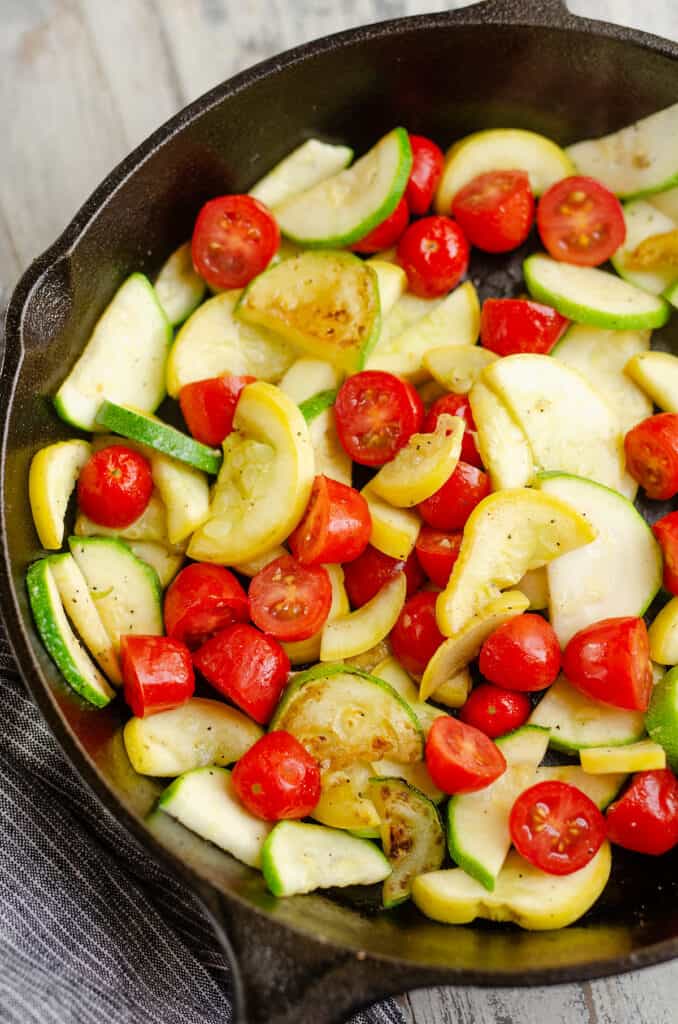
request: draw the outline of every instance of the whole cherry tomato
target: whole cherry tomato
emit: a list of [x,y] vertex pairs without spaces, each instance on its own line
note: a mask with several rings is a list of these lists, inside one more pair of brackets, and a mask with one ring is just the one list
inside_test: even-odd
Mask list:
[[434,432],[440,415],[445,414],[456,416],[464,420],[466,427],[463,437],[460,457],[464,462],[477,467],[483,467],[475,439],[476,427],[468,397],[451,393],[441,396],[432,404],[425,417],[423,428],[424,432]]
[[660,413],[646,419],[631,429],[626,435],[624,441],[627,468],[632,477],[642,486],[650,499],[667,500],[673,498],[678,492],[678,414],[670,413]]
[[652,526],[653,532],[662,549],[664,566],[663,573],[663,582],[664,588],[674,595],[678,595],[678,512],[672,512],[658,520]]
[[412,384],[392,374],[372,369],[349,376],[339,389],[334,407],[337,429],[342,446],[354,461],[366,466],[380,466],[391,460],[421,426],[424,416],[423,402]]
[[220,566],[206,563],[193,563],[184,568],[175,578],[165,594],[164,609],[165,628],[168,635],[185,643],[191,649],[197,648],[214,634],[235,622],[243,622],[249,618],[249,604],[247,595],[234,575],[228,570]]
[[413,162],[405,194],[411,211],[418,216],[426,213],[430,207],[443,170],[444,156],[441,150],[432,140],[420,135],[410,134],[409,138],[412,151]]
[[395,245],[409,223],[409,208],[404,195],[393,212],[364,237],[349,247],[354,251],[363,254],[372,254],[391,247]]
[[228,374],[219,377],[207,379],[190,383],[181,388],[179,399],[182,414],[192,436],[204,444],[212,446],[219,446],[233,429],[233,419],[240,394],[246,385],[255,381],[255,377],[246,375],[240,376]]
[[460,460],[447,482],[433,495],[417,506],[419,512],[426,523],[439,530],[454,531],[462,529],[474,509],[490,492],[490,480],[488,475],[478,468]]
[[429,773],[435,785],[444,792],[450,794],[473,792],[486,787],[502,775],[506,769],[506,761],[499,747],[483,732],[450,716],[441,716],[434,721],[427,738],[425,758]]
[[310,499],[303,518],[288,540],[293,556],[304,565],[350,562],[360,556],[368,545],[371,529],[371,518],[366,500],[356,489],[323,475],[315,477]]
[[328,616],[332,599],[332,588],[328,573],[323,566],[305,566],[291,556],[283,556],[268,564],[251,579],[249,594],[252,621],[263,631],[282,641],[294,641],[307,639],[320,630]]
[[483,173],[473,179],[455,194],[452,206],[452,214],[459,223],[471,245],[492,253],[503,253],[519,247],[527,238],[534,220],[535,203],[528,176],[523,170],[504,170]]
[[678,844],[678,781],[672,771],[665,769],[639,772],[635,774],[630,785],[621,797],[609,807],[606,815],[608,836],[611,842],[630,850],[649,855],[662,855]]
[[469,244],[460,226],[446,216],[429,216],[410,224],[400,239],[397,250],[398,261],[407,274],[409,289],[419,297],[432,298],[444,295],[457,285],[466,272],[469,260]]
[[481,340],[483,347],[502,356],[520,353],[549,354],[569,324],[568,320],[551,307],[526,299],[495,299],[489,298],[483,303],[480,326]]
[[124,445],[112,445],[92,454],[80,472],[77,489],[77,497],[81,511],[90,519],[99,525],[111,528],[125,528],[141,516],[148,504],[153,490],[153,482],[149,463],[140,453]]
[[190,652],[184,644],[167,637],[130,634],[121,636],[120,648],[124,698],[134,715],[141,718],[182,705],[193,695],[195,682]]
[[407,599],[390,635],[391,646],[396,657],[413,676],[421,676],[428,662],[445,638],[438,628],[435,615],[437,592],[423,591]]
[[423,526],[420,531],[415,548],[418,560],[422,568],[432,583],[442,588],[447,585],[453,567],[459,553],[463,535],[461,531],[450,533],[436,530],[428,526]]
[[561,652],[557,637],[551,625],[538,614],[528,613],[514,617],[501,625],[483,642],[479,660],[479,671],[491,682],[508,689],[528,692],[542,690],[551,685],[559,674],[561,663]]
[[363,553],[355,560],[344,566],[344,584],[351,606],[355,609],[361,607],[375,596],[377,592],[399,572],[404,571],[407,582],[407,596],[414,594],[424,583],[425,578],[413,551],[405,562],[395,559],[368,545]]
[[599,809],[588,796],[574,786],[555,780],[540,782],[524,791],[514,803],[509,820],[511,838],[519,854],[542,871],[559,876],[570,874],[581,869],[593,859],[606,837],[606,822]]
[[624,709],[642,711],[647,710],[653,685],[647,629],[641,617],[620,617],[602,620],[582,629],[571,638],[563,653],[563,671],[571,684],[593,699]]
[[268,821],[302,818],[310,814],[319,802],[321,791],[321,776],[318,764],[297,739],[288,732],[277,730],[263,736],[241,757],[233,770],[232,777],[233,786],[243,805],[254,815]]
[[192,260],[197,273],[209,284],[218,289],[242,288],[266,268],[277,251],[280,243],[280,231],[273,214],[259,201],[248,195],[226,195],[208,201],[201,209],[195,223],[192,240]]
[[474,688],[459,713],[460,720],[473,726],[493,739],[522,726],[529,718],[532,708],[530,701],[523,693],[488,684],[482,684]]
[[626,236],[625,220],[621,204],[614,194],[599,182],[589,177],[574,176],[563,179],[552,186],[541,197],[537,212],[537,225],[544,246],[553,258],[582,266],[598,266],[610,258],[624,241]]

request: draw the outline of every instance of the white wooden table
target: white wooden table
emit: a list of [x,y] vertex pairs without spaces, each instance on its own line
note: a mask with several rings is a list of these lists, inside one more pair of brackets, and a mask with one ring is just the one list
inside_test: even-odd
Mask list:
[[[439,3],[422,0],[0,0],[0,284],[12,284],[26,264],[54,239],[99,180],[138,142],[187,102],[240,69],[305,40],[356,25],[393,17],[465,5],[461,2]],[[678,963],[613,980],[527,991],[431,990],[403,998],[405,1012],[415,1024],[632,1024],[674,1024],[678,1019]],[[569,0],[569,7],[577,13],[633,25],[678,39],[678,0]]]

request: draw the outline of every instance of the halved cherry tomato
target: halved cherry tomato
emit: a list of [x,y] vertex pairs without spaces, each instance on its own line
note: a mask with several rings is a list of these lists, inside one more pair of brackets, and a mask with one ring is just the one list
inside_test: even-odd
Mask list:
[[587,795],[572,785],[555,780],[540,782],[524,791],[515,802],[510,815],[509,826],[512,840],[519,854],[542,871],[559,876],[570,874],[581,869],[593,859],[606,837],[605,819],[599,809]]
[[434,784],[444,792],[450,794],[473,792],[486,787],[502,775],[506,769],[506,762],[503,753],[489,737],[477,729],[450,716],[441,716],[434,721],[426,742],[426,764]]
[[474,688],[459,713],[460,720],[475,727],[493,739],[518,728],[526,722],[532,710],[530,700],[522,693],[489,684],[480,684]]
[[490,491],[490,480],[488,475],[478,468],[460,460],[447,482],[433,495],[417,506],[419,512],[426,523],[439,530],[453,531],[462,529],[474,508]]
[[528,692],[542,690],[554,682],[560,670],[561,662],[561,652],[557,637],[551,625],[538,614],[528,613],[517,616],[498,627],[483,643],[479,659],[479,671],[491,682],[508,689]]
[[608,837],[611,842],[630,850],[649,855],[662,855],[678,844],[678,781],[672,771],[665,769],[640,772],[634,775],[630,785],[620,799],[611,804],[606,814]]
[[192,239],[192,261],[197,272],[209,284],[218,289],[242,288],[266,268],[277,251],[280,243],[280,231],[274,216],[265,205],[248,195],[225,195],[209,201],[201,208],[195,223]]
[[465,462],[473,466],[482,467],[482,462],[476,444],[475,437],[476,427],[468,396],[450,393],[441,396],[432,404],[425,417],[423,428],[424,432],[435,432],[438,419],[442,414],[449,414],[463,419],[466,425],[463,437],[460,458]]
[[405,562],[395,559],[368,545],[363,553],[355,560],[344,566],[344,584],[351,605],[354,609],[362,606],[374,597],[378,591],[398,573],[404,571],[407,582],[407,596],[414,594],[424,582],[425,578],[413,551]]
[[397,250],[398,261],[407,274],[409,289],[419,297],[432,298],[444,295],[457,285],[466,272],[469,260],[469,244],[460,226],[448,217],[440,216],[429,216],[410,224],[400,239]]
[[481,340],[483,347],[502,356],[520,353],[549,354],[569,324],[568,320],[551,307],[526,299],[496,299],[490,298],[483,303],[480,326]]
[[672,512],[658,520],[652,526],[653,532],[662,549],[664,567],[663,572],[663,587],[674,595],[678,595],[678,512]]
[[357,490],[340,482],[322,475],[315,477],[310,499],[303,518],[288,540],[293,555],[303,565],[350,562],[361,555],[367,546],[371,531],[371,521],[367,502]]
[[252,376],[227,374],[223,376],[189,383],[182,388],[179,394],[179,401],[182,414],[192,436],[204,444],[212,446],[219,446],[233,429],[233,419],[240,394],[246,385],[257,380]]
[[349,376],[339,389],[334,407],[337,429],[342,446],[355,462],[369,466],[380,466],[391,460],[421,426],[424,416],[423,404],[420,397],[412,384],[392,374],[383,371],[371,370]]
[[452,205],[452,214],[461,226],[470,244],[490,253],[503,253],[518,247],[526,240],[534,220],[535,203],[528,175],[522,170],[502,170],[488,172],[478,175],[456,193]]
[[120,647],[124,698],[134,715],[141,718],[182,705],[193,695],[195,683],[190,651],[183,643],[167,637],[130,634],[122,636]]
[[412,151],[413,162],[405,194],[411,211],[417,215],[423,215],[428,211],[441,176],[444,163],[444,155],[440,148],[430,139],[420,135],[410,134],[409,139]]
[[281,694],[287,683],[290,667],[289,658],[279,643],[273,638],[262,633],[247,623],[236,623],[219,632],[199,648],[193,655],[193,663],[211,685],[260,724],[266,724],[272,716]]
[[77,497],[81,511],[90,519],[99,525],[111,528],[125,528],[141,516],[148,504],[153,490],[153,482],[149,462],[138,452],[123,445],[112,445],[93,454],[80,472],[77,489]]
[[436,530],[428,526],[422,526],[415,547],[417,557],[422,568],[430,580],[437,586],[443,588],[447,585],[451,571],[458,556],[463,535],[461,531],[452,533]]
[[435,613],[437,593],[429,591],[422,591],[407,599],[390,635],[391,646],[396,657],[409,673],[415,676],[421,676],[428,662],[445,638],[438,628]]
[[396,243],[403,233],[409,222],[409,208],[404,195],[393,212],[364,237],[349,247],[354,251],[363,254],[372,254],[391,247]]
[[233,770],[232,779],[235,790],[243,804],[252,814],[269,821],[302,818],[310,814],[319,802],[321,791],[321,777],[319,765],[296,738],[286,731],[278,730],[261,737],[240,759]]
[[249,604],[247,595],[234,575],[228,570],[220,566],[206,563],[195,563],[187,566],[175,578],[165,594],[164,611],[165,628],[168,635],[185,643],[193,651],[217,632],[236,622],[248,621],[249,615]]
[[624,241],[626,236],[625,220],[621,204],[614,194],[595,179],[583,176],[574,176],[563,179],[552,186],[541,196],[537,211],[537,225],[542,242],[549,253],[555,259],[583,266],[598,266],[610,258]]
[[631,429],[626,435],[624,441],[627,468],[632,477],[642,486],[650,499],[667,500],[674,497],[678,492],[678,413],[660,413],[646,419]]
[[332,589],[327,571],[321,566],[304,566],[291,556],[283,556],[268,564],[251,579],[249,594],[252,621],[263,631],[282,641],[294,641],[306,639],[320,630],[328,616],[332,599]]
[[653,685],[647,629],[641,617],[619,617],[599,621],[577,632],[566,646],[563,656],[563,671],[571,684],[593,699],[624,709],[642,711],[647,710]]

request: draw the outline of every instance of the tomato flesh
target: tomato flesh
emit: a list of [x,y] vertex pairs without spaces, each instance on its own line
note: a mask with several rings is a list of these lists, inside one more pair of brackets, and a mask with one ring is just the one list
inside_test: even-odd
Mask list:
[[434,433],[439,417],[443,414],[448,414],[461,418],[466,425],[463,437],[460,457],[464,462],[477,467],[482,467],[482,463],[475,440],[476,428],[468,396],[450,393],[441,396],[432,404],[425,417],[423,428],[424,432]]
[[444,155],[441,149],[431,140],[425,136],[410,134],[409,138],[413,159],[412,166],[405,194],[410,209],[413,214],[422,215],[426,213],[430,207],[443,170],[444,160]]
[[665,769],[639,772],[635,774],[630,785],[620,799],[611,804],[606,814],[608,837],[610,841],[629,850],[650,855],[662,855],[678,844],[678,781],[672,771]]
[[586,627],[575,634],[566,646],[563,656],[563,671],[571,684],[593,699],[627,710],[647,711],[653,683],[647,630],[642,617],[620,617],[603,620]]
[[429,773],[436,786],[444,792],[450,794],[473,792],[486,787],[502,775],[506,769],[506,761],[501,751],[489,737],[474,727],[449,716],[442,716],[435,720],[428,734],[425,757]]
[[479,175],[456,193],[452,206],[452,214],[461,226],[471,245],[491,253],[503,253],[520,246],[527,238],[534,220],[535,203],[528,176],[523,170],[505,170],[487,172]]
[[422,401],[413,385],[390,373],[375,370],[361,372],[347,378],[338,392],[334,407],[337,429],[341,444],[354,461],[367,466],[380,466],[392,459],[422,425],[424,414]]
[[449,580],[450,574],[458,556],[463,536],[461,531],[452,533],[436,530],[431,527],[423,526],[418,537],[415,549],[418,560],[422,568],[432,583],[442,588],[446,586]]
[[371,521],[367,502],[361,494],[353,488],[323,475],[315,476],[310,500],[303,518],[288,540],[293,555],[302,565],[315,565],[325,563],[341,563],[353,561],[363,553],[368,544],[371,531]]
[[626,232],[623,210],[619,201],[613,193],[596,180],[585,176],[573,176],[557,182],[542,195],[537,210],[537,225],[542,242],[551,256],[555,259],[585,266],[597,266],[609,259],[625,240]]
[[407,599],[390,635],[391,646],[396,657],[411,675],[421,676],[428,662],[445,638],[440,631],[436,622],[435,611],[437,592],[422,591]]
[[193,664],[213,687],[261,724],[267,724],[287,683],[290,668],[289,658],[279,643],[273,638],[262,633],[247,623],[237,623],[219,632],[199,648],[193,655]]
[[284,556],[275,560],[258,572],[251,581],[249,591],[250,605],[252,621],[263,631],[282,641],[294,641],[307,639],[319,631],[326,621],[331,606],[332,590],[328,572],[321,566],[305,566],[291,556]]
[[678,512],[672,512],[658,520],[652,526],[653,532],[662,549],[663,561],[663,587],[673,595],[678,595]]
[[407,582],[407,596],[414,594],[424,582],[425,578],[413,551],[405,562],[395,559],[368,545],[363,553],[355,560],[344,567],[344,585],[352,607],[359,608],[373,598],[380,589],[400,572],[404,571]]
[[523,693],[488,684],[480,684],[474,688],[459,713],[460,720],[473,726],[493,739],[522,726],[529,718],[532,708],[531,702]]
[[649,498],[657,500],[669,500],[678,493],[678,413],[660,413],[650,417],[635,426],[625,435],[624,444],[627,468],[632,477],[642,486]]
[[192,260],[197,273],[209,284],[218,289],[242,288],[266,268],[277,251],[280,243],[280,231],[274,216],[262,203],[248,195],[225,195],[211,200],[204,204],[197,217],[192,238]]
[[606,837],[606,824],[602,813],[589,797],[574,786],[555,780],[536,784],[522,793],[514,803],[509,820],[511,838],[520,855],[541,870],[554,875],[568,875],[585,867],[597,853]]
[[165,628],[168,635],[183,642],[192,650],[200,646],[214,634],[235,622],[245,622],[249,617],[249,604],[247,595],[234,575],[223,567],[207,563],[193,563],[184,568],[175,578],[165,594],[164,607]]
[[244,806],[254,815],[268,821],[302,818],[310,814],[319,802],[321,791],[321,776],[318,764],[297,739],[289,733],[279,730],[261,737],[240,759],[233,770],[232,779],[235,790]]
[[429,216],[416,221],[409,226],[400,239],[397,250],[398,261],[407,274],[409,289],[419,297],[430,298],[441,296],[454,289],[466,272],[469,260],[469,244],[460,226],[446,216]]
[[408,225],[409,219],[409,209],[406,199],[402,196],[393,212],[364,237],[350,247],[353,251],[363,254],[372,254],[391,247],[396,243]]
[[192,436],[204,444],[212,446],[219,446],[233,429],[233,421],[239,396],[246,385],[255,381],[256,377],[245,375],[228,375],[194,382],[186,385],[180,390],[179,401],[182,414]]
[[549,354],[566,329],[569,324],[568,320],[551,307],[526,299],[486,299],[482,308],[480,329],[482,346],[502,357],[520,353]]
[[515,617],[500,625],[483,643],[479,659],[479,669],[483,676],[491,682],[506,689],[530,692],[542,690],[551,685],[558,675],[561,665],[561,651],[555,632],[549,623],[537,614],[527,613]]
[[134,715],[141,718],[183,705],[193,694],[195,683],[190,651],[183,643],[167,637],[130,634],[122,636],[120,648],[124,698]]
[[80,510],[95,523],[110,528],[125,528],[141,516],[151,498],[153,483],[149,462],[138,452],[124,445],[112,445],[93,454],[81,470],[78,480],[77,495]]
[[488,475],[478,468],[460,460],[447,482],[433,495],[417,506],[419,512],[426,523],[436,529],[450,532],[462,529],[474,509],[490,492],[490,480]]

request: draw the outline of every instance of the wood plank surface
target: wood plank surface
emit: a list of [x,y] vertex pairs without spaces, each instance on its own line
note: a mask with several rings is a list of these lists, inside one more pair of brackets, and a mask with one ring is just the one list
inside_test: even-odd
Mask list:
[[[2,0],[0,40],[0,122],[4,128],[0,168],[0,283],[11,284],[28,262],[54,239],[102,176],[149,132],[187,102],[240,69],[298,43],[334,31],[387,18],[465,5],[407,0],[110,0]],[[674,1024],[678,1019],[678,963],[611,980],[548,989],[486,991],[439,989],[411,994],[400,1001],[413,1024]],[[641,4],[634,0],[569,0],[572,11],[640,27],[658,34],[678,38],[678,1],[670,0]]]

